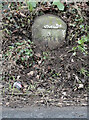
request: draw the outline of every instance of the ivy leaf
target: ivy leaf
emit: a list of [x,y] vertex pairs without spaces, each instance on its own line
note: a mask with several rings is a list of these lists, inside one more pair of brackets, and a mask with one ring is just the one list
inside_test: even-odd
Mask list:
[[29,0],[27,3],[30,11],[34,10],[32,9],[36,7],[36,1],[35,0],[31,1],[33,0]]
[[86,51],[85,50],[82,46],[81,48],[81,45],[78,45],[78,49],[82,52]]
[[63,11],[64,9],[64,5],[59,1],[61,0],[54,0],[53,3],[53,5],[57,5],[58,9]]
[[81,44],[84,42],[82,40],[78,40],[78,44],[82,45]]

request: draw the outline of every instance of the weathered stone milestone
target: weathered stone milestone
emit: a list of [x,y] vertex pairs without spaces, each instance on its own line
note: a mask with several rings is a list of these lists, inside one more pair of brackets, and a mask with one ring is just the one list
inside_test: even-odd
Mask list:
[[40,46],[40,48],[48,47],[52,49],[56,48],[58,45],[62,43],[65,39],[67,26],[66,23],[57,16],[49,14],[45,14],[47,15],[43,15],[41,16],[36,18],[33,24],[32,29],[32,35],[33,41],[35,44]]

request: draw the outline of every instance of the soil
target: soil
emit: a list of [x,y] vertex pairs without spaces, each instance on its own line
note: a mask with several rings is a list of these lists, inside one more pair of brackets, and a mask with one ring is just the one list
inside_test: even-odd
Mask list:
[[[20,6],[19,3],[13,8],[13,7],[8,11],[4,11],[3,18],[3,29],[7,28],[8,32],[4,31],[3,34],[3,70],[3,75],[2,80],[3,88],[2,90],[3,100],[2,102],[4,106],[13,107],[22,107],[30,105],[34,106],[56,106],[60,107],[65,106],[79,106],[77,105],[83,106],[87,105],[87,97],[88,83],[88,79],[87,72],[81,72],[82,67],[83,69],[87,71],[89,70],[88,55],[84,54],[80,50],[76,50],[76,55],[73,55],[74,51],[71,51],[73,47],[77,46],[77,40],[81,39],[81,36],[86,35],[87,35],[87,33],[85,29],[83,31],[80,27],[81,23],[84,27],[88,26],[88,7],[89,3],[85,3],[86,8],[85,10],[83,4],[78,4],[78,6],[82,9],[82,13],[84,17],[82,21],[78,19],[82,18],[78,15],[78,11],[74,8],[73,9],[73,4],[65,5],[65,10],[62,12],[52,8],[48,10],[44,6],[42,10],[40,9],[36,12],[30,13],[28,9],[21,10],[15,10]],[[12,53],[16,60],[13,60],[11,56],[4,56],[7,52],[9,50],[9,46],[13,46],[16,50],[17,47],[15,47],[16,42],[24,43],[23,42],[23,41],[27,41],[26,48],[28,44],[29,46],[28,39],[32,40],[31,35],[31,27],[34,21],[35,17],[46,13],[53,14],[60,16],[67,24],[68,30],[67,28],[67,33],[65,42],[57,48],[53,50],[46,48],[45,51],[40,50],[37,45],[31,44],[31,47],[33,51],[33,55],[28,60],[24,62],[21,61],[20,57],[20,55],[18,60],[16,57],[16,52],[12,50]],[[13,84],[18,81],[22,82],[21,83],[22,87],[20,90],[15,88],[13,89]],[[87,51],[89,50],[89,45],[87,44],[86,43]],[[31,63],[31,66],[29,66],[29,63]],[[40,8],[39,5],[38,4],[38,8]],[[8,4],[11,6],[11,3]],[[30,19],[30,23],[28,22]]]

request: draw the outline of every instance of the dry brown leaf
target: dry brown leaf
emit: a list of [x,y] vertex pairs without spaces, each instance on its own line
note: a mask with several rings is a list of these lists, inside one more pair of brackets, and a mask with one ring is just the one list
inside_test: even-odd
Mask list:
[[30,71],[30,72],[26,74],[29,76],[33,76],[34,72],[35,71]]
[[27,16],[20,12],[20,15],[23,17],[27,17]]

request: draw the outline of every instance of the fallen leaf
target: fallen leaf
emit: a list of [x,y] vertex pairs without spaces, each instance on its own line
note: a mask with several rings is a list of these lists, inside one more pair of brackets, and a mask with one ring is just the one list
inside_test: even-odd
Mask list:
[[42,62],[42,60],[38,61],[38,62],[39,66]]
[[78,89],[80,89],[84,87],[84,85],[83,84],[79,84]]
[[17,80],[21,79],[20,78],[19,74],[17,77]]
[[36,53],[35,56],[40,58],[41,56],[41,54],[40,53]]
[[20,12],[20,14],[22,17],[26,17],[26,15],[24,15],[24,14]]
[[33,76],[34,72],[35,71],[30,71],[30,72],[26,74],[29,76]]
[[61,93],[65,96],[66,96],[66,92]]
[[38,75],[35,77],[38,79],[41,77]]
[[6,105],[7,107],[9,104],[9,102],[7,102]]
[[70,72],[67,74],[69,80],[71,77]]
[[51,72],[51,68],[52,67],[48,66],[48,72]]
[[73,58],[72,60],[71,58],[71,62],[74,62]]

